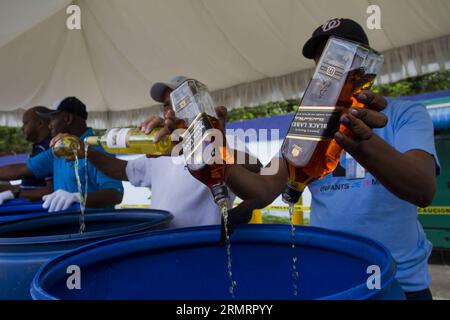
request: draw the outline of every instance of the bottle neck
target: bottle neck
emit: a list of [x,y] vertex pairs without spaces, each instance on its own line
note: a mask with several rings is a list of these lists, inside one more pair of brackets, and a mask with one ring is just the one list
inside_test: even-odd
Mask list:
[[300,190],[298,190],[287,184],[282,194],[282,201],[289,205],[295,205],[299,200],[301,196],[304,189]]
[[223,185],[217,185],[211,188],[213,189],[211,189],[214,199],[214,201],[220,206],[226,204],[227,204],[229,197],[228,190],[226,186],[222,184]]
[[89,136],[84,139],[84,143],[87,145],[92,146],[99,146],[100,144],[100,137],[96,136]]

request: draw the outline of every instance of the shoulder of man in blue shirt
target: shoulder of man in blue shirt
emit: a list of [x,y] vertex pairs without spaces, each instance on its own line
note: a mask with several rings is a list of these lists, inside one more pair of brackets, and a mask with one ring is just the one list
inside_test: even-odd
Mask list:
[[[341,172],[334,172],[323,179],[316,180],[309,185],[312,196],[311,225],[353,233],[379,241],[390,250],[397,263],[397,278],[404,290],[408,292],[422,290],[428,287],[431,282],[427,268],[427,260],[432,248],[417,218],[417,207],[395,196],[381,184],[368,171],[363,178],[347,178],[345,160],[345,155],[341,161]],[[439,163],[434,144],[434,130],[432,121],[424,105],[417,102],[398,99],[388,99],[388,105],[383,112],[389,118],[386,127],[374,129],[374,133],[378,135],[399,152],[403,153],[413,150],[420,150],[428,153],[434,157],[436,165],[436,173],[439,174]]]
[[51,148],[29,159],[26,165],[36,178],[43,178],[53,176],[53,164],[54,158]]
[[[427,152],[434,158],[436,166],[436,175],[440,175],[440,165],[434,142],[434,127],[430,116],[424,104],[414,101],[399,99],[386,98],[388,102],[387,108],[383,111],[388,118],[388,122],[387,126],[392,129],[393,136],[385,132],[380,136],[402,153],[413,150],[421,150]],[[375,133],[381,133],[384,129],[375,129]]]

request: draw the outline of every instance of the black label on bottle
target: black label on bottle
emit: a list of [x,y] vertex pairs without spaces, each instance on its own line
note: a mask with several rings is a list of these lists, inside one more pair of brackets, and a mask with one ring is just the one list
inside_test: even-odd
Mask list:
[[[203,113],[197,116],[193,121],[183,136],[183,151],[185,158],[187,162],[192,161],[191,158],[197,154],[201,156],[202,152],[196,152],[201,145],[202,147],[203,141],[207,138],[208,130],[213,129],[213,127],[207,115]],[[193,162],[197,163],[196,161]]]
[[343,107],[324,107],[316,106],[312,107],[304,106],[300,106],[291,124],[287,137],[289,138],[320,141],[321,140],[329,140],[333,139],[334,135],[338,130],[340,125],[340,117],[342,113]]

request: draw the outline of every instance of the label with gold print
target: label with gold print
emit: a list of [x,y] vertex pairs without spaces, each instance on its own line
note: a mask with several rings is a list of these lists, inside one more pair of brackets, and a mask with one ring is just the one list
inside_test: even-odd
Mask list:
[[340,125],[340,117],[344,108],[342,107],[300,106],[292,122],[286,138],[321,141],[322,140],[329,140],[333,139],[334,135],[338,130]]

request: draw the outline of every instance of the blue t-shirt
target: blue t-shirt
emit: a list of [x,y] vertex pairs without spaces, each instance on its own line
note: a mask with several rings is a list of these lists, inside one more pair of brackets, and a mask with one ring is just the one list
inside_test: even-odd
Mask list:
[[[389,191],[374,178],[369,172],[365,172],[365,177],[354,179],[346,178],[346,154],[344,154],[338,167],[335,171],[322,179],[313,182],[308,186],[312,194],[311,213],[311,225],[331,229],[352,233],[377,240],[386,246],[391,252],[397,264],[397,273],[396,277],[405,292],[418,291],[429,287],[431,280],[428,270],[427,261],[432,249],[432,244],[427,239],[423,229],[418,220],[417,206],[399,198]],[[415,102],[395,100],[388,100],[388,107],[383,111],[387,116],[389,121],[386,127],[373,131],[402,154],[411,150],[422,150],[434,156],[436,164],[436,173],[439,174],[439,164],[434,145],[434,133],[432,121],[424,106]]]
[[[38,178],[40,178],[53,175],[54,185],[54,191],[61,189],[71,193],[78,192],[77,182],[74,167],[76,161],[68,162],[63,158],[59,158],[54,156],[51,149],[50,149],[32,158],[27,162],[27,166],[32,173]],[[87,192],[94,192],[106,189],[114,189],[123,194],[123,187],[121,182],[107,176],[97,169],[93,164],[88,161],[88,188]],[[78,170],[83,194],[85,191],[85,165],[86,159],[80,159]],[[81,141],[86,137],[93,135],[93,131],[89,128],[80,138]],[[102,151],[101,148],[96,147],[96,149]]]
[[[46,186],[48,181],[53,179],[52,175],[41,178],[31,177],[22,179],[20,189],[26,190],[35,189],[41,188]],[[43,141],[33,144],[31,152],[29,158],[30,159],[45,151],[49,149],[49,145],[51,140],[51,136],[47,136]]]

